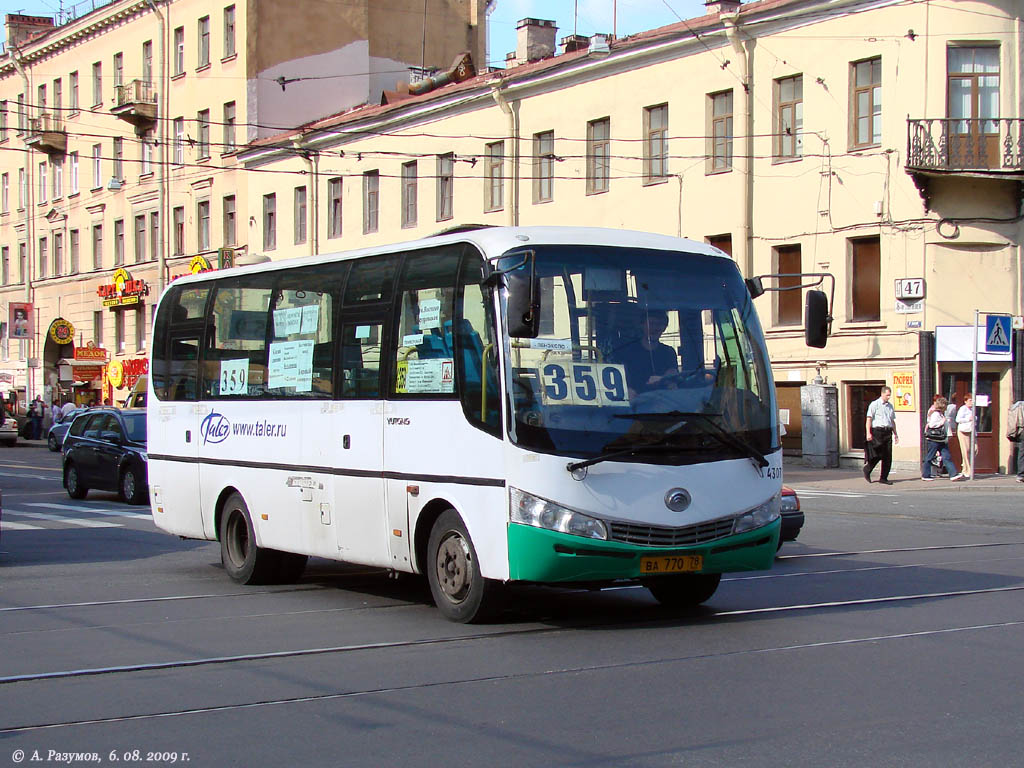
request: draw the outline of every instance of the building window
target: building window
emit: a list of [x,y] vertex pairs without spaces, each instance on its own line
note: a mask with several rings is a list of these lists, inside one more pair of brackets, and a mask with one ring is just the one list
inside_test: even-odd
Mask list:
[[223,57],[227,58],[235,55],[236,51],[235,44],[235,6],[231,5],[224,8],[224,52]]
[[145,176],[153,172],[152,162],[153,156],[153,146],[147,137],[140,138],[140,175]]
[[10,246],[2,246],[0,249],[0,284],[8,285],[10,281]]
[[200,110],[197,115],[198,136],[197,149],[199,158],[206,158],[210,157],[210,110]]
[[208,199],[197,203],[197,247],[199,252],[210,250],[210,203]]
[[150,227],[150,250],[149,257],[154,260],[157,259],[160,253],[160,227],[159,225],[160,215],[158,211],[153,211],[149,213]]
[[16,101],[18,121],[18,135],[22,134],[26,131],[27,125],[27,109],[24,94],[18,94]]
[[93,313],[93,341],[95,346],[103,348],[104,344],[104,335],[103,330],[104,312],[101,310],[95,310]]
[[134,259],[135,263],[140,263],[146,260],[146,218],[145,214],[135,215],[134,244]]
[[152,84],[153,78],[153,44],[152,40],[143,41],[142,50],[142,79],[147,84]]
[[851,146],[855,148],[880,145],[881,141],[881,112],[882,104],[881,81],[881,58],[874,58],[851,64],[851,77],[852,81],[851,98],[852,131]]
[[51,194],[51,199],[56,200],[63,196],[63,166],[64,162],[63,158],[55,156],[51,162],[51,179],[52,183]]
[[775,141],[774,158],[779,159],[788,159],[801,157],[802,153],[803,106],[802,99],[802,76],[782,78],[775,81]]
[[272,250],[276,249],[276,194],[271,194],[263,195],[263,246],[264,250]]
[[223,242],[226,247],[232,247],[236,245],[236,197],[233,195],[223,197]]
[[951,167],[980,168],[999,168],[1002,161],[999,142],[999,126],[996,121],[1000,115],[1000,49],[996,46],[950,46],[947,51],[947,113],[950,118],[948,132],[948,161]]
[[379,205],[379,170],[365,171],[363,177],[363,234],[375,233],[378,231]]
[[116,89],[123,85],[124,63],[123,53],[119,52],[114,54],[113,59],[113,63],[114,79],[113,84]]
[[802,291],[798,287],[801,283],[801,249],[799,245],[778,246],[774,249],[775,265],[775,273],[782,275],[793,275],[789,277],[778,277],[778,285],[779,291],[775,292],[776,302],[776,325],[802,325]]
[[307,239],[307,186],[299,186],[294,189],[294,244],[300,244],[305,243]]
[[183,74],[185,70],[185,40],[184,27],[176,27],[173,33],[173,75],[177,76]]
[[503,175],[504,153],[504,141],[499,141],[486,144],[485,163],[485,211],[496,211],[503,209],[503,200],[504,180]]
[[546,131],[534,134],[533,140],[534,168],[533,199],[534,203],[552,202],[553,198],[554,160],[554,131]]
[[113,154],[114,158],[113,171],[113,176],[118,180],[124,180],[123,155],[123,139],[116,136],[113,140]]
[[333,178],[328,181],[328,238],[340,237],[342,233],[342,178]]
[[53,247],[52,272],[55,277],[62,274],[63,266],[63,234],[56,231],[53,235]]
[[80,263],[80,231],[77,229],[72,229],[69,234],[70,239],[69,268],[69,274],[73,275],[79,273]]
[[198,58],[197,65],[199,69],[210,65],[210,20],[209,15],[198,19]]
[[19,168],[19,198],[18,202],[19,210],[23,210],[26,204],[28,190],[26,173],[25,168]]
[[42,84],[37,87],[37,100],[36,107],[38,114],[46,113],[47,101],[46,88],[46,84]]
[[5,100],[0,100],[0,141],[6,141],[8,137],[8,102]]
[[79,110],[79,76],[77,70],[69,74],[69,109],[71,112],[75,112]]
[[849,273],[851,282],[850,289],[850,319],[855,322],[879,321],[881,319],[880,308],[881,304],[880,237],[870,237],[850,240],[850,262]]
[[93,101],[94,108],[100,107],[103,101],[102,90],[102,62],[94,62],[92,66]]
[[437,156],[437,206],[436,217],[437,221],[443,221],[453,219],[454,166],[454,153],[449,153]]
[[644,108],[644,184],[664,182],[667,178],[668,148],[667,130],[668,124],[668,104]]
[[103,235],[102,224],[94,224],[92,227],[92,251],[93,269],[98,270],[102,269],[103,261]]
[[146,348],[146,319],[144,307],[140,305],[136,309],[134,313],[135,327],[135,348],[136,352],[144,352]]
[[401,224],[403,228],[413,227],[417,224],[418,173],[416,161],[410,161],[402,164],[401,171],[402,188],[401,193]]
[[173,163],[176,165],[184,165],[184,145],[185,139],[184,118],[179,117],[174,119],[173,124],[174,139],[173,152]]
[[236,147],[236,136],[235,132],[236,124],[236,103],[233,101],[224,104],[223,113],[223,151],[225,153],[234,151]]
[[733,166],[733,90],[709,94],[710,131],[711,145],[709,153],[710,157],[710,166],[709,171],[713,173],[731,170]]
[[54,112],[58,117],[62,116],[62,81],[60,78],[56,78],[53,82],[53,98]]
[[116,353],[121,354],[125,353],[125,312],[119,311],[114,313],[115,323],[115,347]]
[[27,279],[27,243],[21,242],[19,245],[19,282],[25,283]]
[[732,248],[732,234],[721,234],[706,237],[706,242],[710,245],[717,248],[731,257],[733,253]]
[[69,195],[74,195],[79,193],[79,153],[76,151],[69,154]]
[[47,202],[48,199],[47,194],[48,190],[47,177],[47,164],[45,161],[38,164],[38,203]]
[[103,187],[102,168],[102,144],[94,144],[92,147],[93,184],[93,189],[99,189]]
[[610,118],[605,118],[588,122],[587,127],[587,183],[586,190],[587,194],[593,194],[607,192],[609,188],[610,160]]
[[174,255],[183,255],[185,252],[185,210],[183,206],[173,208],[172,214],[173,240]]
[[47,277],[48,261],[48,239],[45,237],[40,237],[38,243],[38,277],[43,278]]
[[0,212],[5,213],[9,213],[9,174],[5,171],[0,177]]
[[114,266],[120,266],[124,264],[124,223],[123,219],[118,219],[114,221]]

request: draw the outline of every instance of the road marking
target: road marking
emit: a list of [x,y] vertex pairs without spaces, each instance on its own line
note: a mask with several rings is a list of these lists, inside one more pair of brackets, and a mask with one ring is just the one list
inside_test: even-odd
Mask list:
[[893,493],[869,492],[841,491],[833,491],[805,488],[794,488],[792,489],[797,492],[798,496],[819,497],[852,498],[881,497],[894,497],[900,495]]
[[19,472],[0,472],[0,477],[7,477],[25,479],[50,480],[57,480],[61,479],[59,475],[41,475],[27,474]]
[[152,520],[152,515],[148,513],[141,513],[125,511],[120,509],[91,507],[66,504],[35,502],[33,503],[24,503],[25,506],[82,512],[105,516],[115,516],[138,519]]
[[4,522],[0,523],[0,528],[6,531],[19,530],[41,530],[45,527],[24,523],[13,522],[4,520]]
[[7,509],[5,514],[21,517],[66,523],[72,525],[91,528],[100,528],[123,527],[121,523],[116,523],[105,521],[76,518],[66,516],[35,512],[31,512],[13,509]]

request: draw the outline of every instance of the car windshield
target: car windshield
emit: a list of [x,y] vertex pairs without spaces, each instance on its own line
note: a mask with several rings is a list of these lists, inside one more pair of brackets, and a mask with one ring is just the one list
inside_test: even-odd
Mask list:
[[[763,335],[747,289],[734,262],[717,255],[616,247],[540,246],[533,249],[540,286],[540,332],[536,339],[508,339],[508,382],[514,417],[508,421],[511,441],[531,450],[583,458],[607,457],[618,460],[681,464],[742,457],[755,459],[778,449],[776,403]],[[498,267],[512,269],[523,262],[523,250],[503,256]]]
[[122,414],[127,434],[127,438],[132,441],[142,443],[146,442],[146,414],[143,412],[125,413]]

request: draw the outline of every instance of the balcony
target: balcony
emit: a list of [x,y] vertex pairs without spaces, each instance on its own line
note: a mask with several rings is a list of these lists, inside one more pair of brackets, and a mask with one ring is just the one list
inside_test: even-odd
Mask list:
[[24,140],[27,145],[51,155],[61,155],[66,153],[67,145],[67,136],[61,114],[42,113],[36,117],[28,119],[28,129]]
[[137,134],[141,135],[150,129],[156,123],[158,108],[157,96],[150,81],[136,79],[115,87],[115,105],[111,111],[113,115],[134,125]]

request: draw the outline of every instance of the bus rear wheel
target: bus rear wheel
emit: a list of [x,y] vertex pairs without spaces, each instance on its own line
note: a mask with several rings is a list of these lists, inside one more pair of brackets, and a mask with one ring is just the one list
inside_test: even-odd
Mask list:
[[659,603],[667,607],[678,609],[695,607],[709,600],[718,588],[721,578],[721,574],[681,574],[677,575],[656,577],[645,581],[644,584]]
[[475,548],[464,523],[456,510],[450,509],[441,514],[432,527],[428,544],[426,570],[433,599],[438,608],[447,619],[461,623],[481,621],[489,615],[494,602],[495,585],[482,576]]
[[271,582],[277,575],[280,560],[278,552],[261,548],[257,544],[251,519],[246,503],[240,494],[235,493],[228,498],[225,504],[221,520],[220,538],[222,562],[227,573],[235,581],[242,584],[263,584]]

